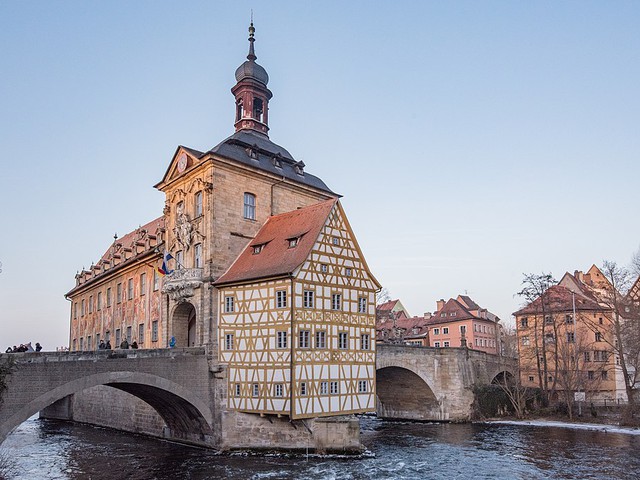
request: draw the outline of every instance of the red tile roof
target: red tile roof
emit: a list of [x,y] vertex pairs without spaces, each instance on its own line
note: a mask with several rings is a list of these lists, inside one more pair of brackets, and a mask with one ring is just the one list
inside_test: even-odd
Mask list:
[[[331,199],[326,201],[286,213],[271,217],[267,220],[253,240],[246,247],[222,276],[214,283],[219,285],[291,274],[298,267],[307,259],[327,220],[330,213],[336,204],[338,199]],[[299,238],[297,246],[289,248],[289,239]],[[254,247],[264,245],[260,253],[254,254]]]
[[395,300],[391,300],[381,304],[375,308],[379,311],[391,311],[396,305],[399,300],[397,299]]
[[[565,312],[572,311],[573,307],[574,295],[568,288],[560,285],[553,285],[546,290],[544,294],[513,314],[515,316],[538,314],[542,314],[542,303],[544,298],[545,306],[545,311],[550,313],[557,312]],[[596,301],[580,294],[575,294],[575,306],[576,310],[603,310],[604,308]],[[582,293],[589,293],[588,291]]]

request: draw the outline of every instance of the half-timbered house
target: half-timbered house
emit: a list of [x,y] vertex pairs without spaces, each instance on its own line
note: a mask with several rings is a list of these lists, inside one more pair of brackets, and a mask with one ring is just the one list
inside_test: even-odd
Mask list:
[[219,293],[219,361],[229,364],[228,385],[228,405],[230,409],[251,413],[286,415],[293,419],[372,411],[375,407],[375,293],[380,287],[368,268],[342,207],[336,198],[269,218],[254,238],[216,283]]

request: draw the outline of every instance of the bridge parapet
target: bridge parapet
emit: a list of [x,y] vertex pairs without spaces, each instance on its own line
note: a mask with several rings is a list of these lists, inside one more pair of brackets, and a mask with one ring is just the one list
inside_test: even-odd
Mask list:
[[15,363],[36,363],[59,362],[93,361],[115,359],[173,358],[187,356],[193,356],[208,355],[207,347],[188,347],[190,348],[156,349],[123,349],[67,352],[32,352],[10,353],[0,354],[0,361],[7,361],[11,360]]

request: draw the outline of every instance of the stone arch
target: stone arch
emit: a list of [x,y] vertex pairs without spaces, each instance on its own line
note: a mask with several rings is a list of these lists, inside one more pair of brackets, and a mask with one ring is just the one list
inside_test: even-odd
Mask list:
[[175,347],[194,347],[197,343],[197,314],[195,306],[189,302],[181,302],[174,308],[171,319],[172,329],[172,336],[176,339]]
[[441,404],[428,382],[418,374],[409,369],[396,366],[388,366],[376,370],[376,388],[378,400],[377,411],[378,416],[382,418],[421,420],[442,420]]
[[30,417],[59,400],[94,386],[105,385],[130,393],[148,404],[157,411],[168,427],[165,437],[192,443],[209,444],[212,437],[213,414],[207,404],[183,386],[161,377],[151,374],[127,371],[115,371],[95,374],[72,380],[31,399],[26,399],[24,404],[0,425],[0,444],[11,431]]
[[503,384],[505,383],[510,384],[514,382],[515,378],[512,372],[508,370],[504,369],[499,371],[492,376],[491,384]]

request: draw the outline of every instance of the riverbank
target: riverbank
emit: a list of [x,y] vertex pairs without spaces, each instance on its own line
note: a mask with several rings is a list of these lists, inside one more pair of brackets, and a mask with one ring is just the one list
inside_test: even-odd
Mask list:
[[541,419],[537,420],[489,420],[477,423],[504,425],[519,425],[533,427],[552,427],[592,431],[607,433],[619,433],[623,434],[636,435],[640,436],[640,429],[632,427],[625,427],[603,423],[594,423],[572,422]]

